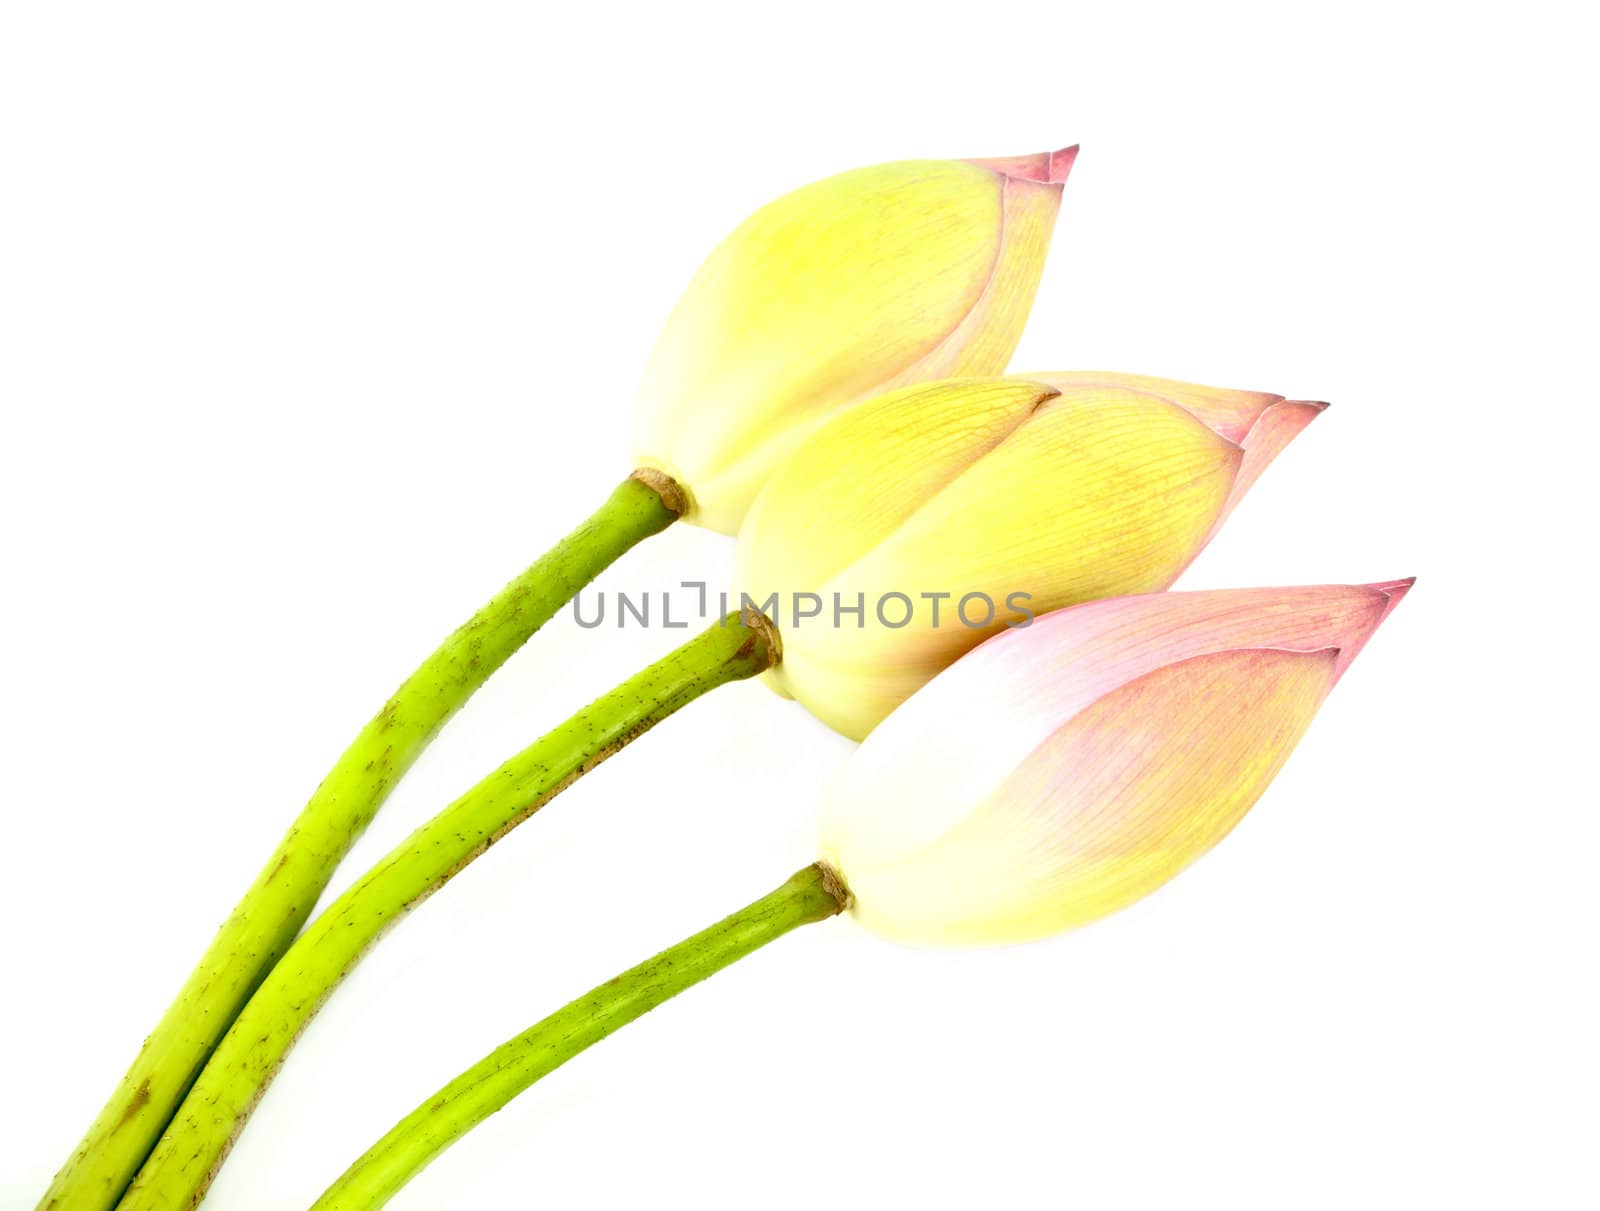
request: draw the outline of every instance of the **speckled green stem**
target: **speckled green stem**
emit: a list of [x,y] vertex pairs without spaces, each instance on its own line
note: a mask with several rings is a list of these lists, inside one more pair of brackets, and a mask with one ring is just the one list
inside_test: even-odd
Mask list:
[[379,861],[307,927],[238,1015],[119,1204],[126,1211],[169,1211],[197,1204],[252,1110],[306,1023],[379,935],[567,785],[683,706],[716,686],[755,675],[774,664],[776,637],[766,620],[754,614],[748,624],[732,614],[590,705],[496,770]]
[[390,790],[451,715],[576,592],[634,544],[670,525],[683,499],[671,481],[651,472],[625,480],[595,514],[513,581],[439,647],[395,693],[335,764],[217,935],[108,1102],[39,1205],[41,1211],[104,1211],[115,1206],[224,1032],[293,939],[341,859],[370,822]]
[[845,908],[849,896],[821,864],[807,867],[772,892],[730,916],[587,993],[487,1055],[413,1110],[357,1161],[319,1199],[312,1211],[360,1211],[381,1206],[452,1143],[544,1076],[589,1047],[684,990],[801,925],[826,919]]

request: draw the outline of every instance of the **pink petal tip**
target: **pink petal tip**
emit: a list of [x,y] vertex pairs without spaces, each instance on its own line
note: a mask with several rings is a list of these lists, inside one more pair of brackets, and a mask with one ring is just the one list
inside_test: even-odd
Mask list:
[[1391,613],[1416,582],[1415,576],[1392,581],[1371,583],[1365,586],[1381,593],[1388,599],[1386,607],[1378,620],[1379,625]]
[[1336,669],[1336,679],[1341,677],[1372,636],[1392,612],[1415,582],[1413,577],[1403,579],[1365,584],[1361,588],[1381,594],[1385,600],[1375,616],[1369,616],[1358,632],[1351,635],[1339,645],[1339,654]]
[[1075,144],[1063,149],[1049,153],[1046,180],[1050,183],[1065,183],[1079,153],[1079,145]]
[[1079,145],[1073,145],[1059,150],[1012,157],[986,158],[973,159],[967,162],[989,169],[1009,178],[1045,184],[1065,184],[1079,152]]

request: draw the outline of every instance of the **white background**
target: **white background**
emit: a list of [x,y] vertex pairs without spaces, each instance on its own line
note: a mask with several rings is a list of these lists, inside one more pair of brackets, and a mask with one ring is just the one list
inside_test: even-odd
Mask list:
[[[0,1206],[30,1207],[259,863],[344,742],[431,645],[598,501],[626,469],[626,408],[657,327],[704,252],[755,205],[833,170],[905,156],[1002,155],[1083,142],[1018,368],[1118,368],[1329,399],[1335,404],[1264,477],[1184,587],[1421,578],[1345,680],[1285,773],[1235,836],[1164,891],[1110,920],[1044,944],[980,954],[900,950],[839,921],[803,931],[670,1004],[550,1078],[438,1160],[394,1206],[1009,1207],[1594,1206],[1596,1198],[1594,579],[1594,88],[1577,6],[969,4],[828,6],[7,5],[0,20],[0,438],[4,995],[0,1017]],[[394,1119],[458,1069],[580,991],[761,893],[810,859],[815,801],[851,746],[756,684],[700,702],[554,803],[392,933],[315,1022],[253,1121],[207,1204],[228,1211],[303,1206]],[[418,765],[344,867],[334,891],[498,761],[668,645],[663,631],[580,632],[564,614],[497,675]],[[727,576],[730,543],[683,526],[625,559],[601,587],[640,589]]]

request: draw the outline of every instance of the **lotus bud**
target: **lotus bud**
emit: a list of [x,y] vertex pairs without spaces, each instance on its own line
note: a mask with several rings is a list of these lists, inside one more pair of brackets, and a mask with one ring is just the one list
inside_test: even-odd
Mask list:
[[854,893],[856,917],[875,932],[913,943],[952,944],[1023,941],[1078,926],[1129,904],[1165,883],[1225,836],[1258,799],[1308,727],[1322,700],[1413,582],[1409,580],[1366,585],[1158,594],[1099,601],[1052,614],[982,645],[927,685],[871,735],[852,758],[823,806],[823,855]]
[[1156,591],[1169,586],[1211,538],[1264,467],[1326,405],[1130,375],[1066,373],[938,382],[905,388],[852,409],[820,428],[773,476],[751,510],[739,537],[735,589],[774,614],[783,633],[784,657],[768,681],[839,731],[859,739],[932,676],[988,636],[1045,612],[1099,598]]
[[770,470],[815,427],[851,404],[898,386],[951,376],[996,374],[1003,371],[1021,335],[1040,278],[1062,191],[1078,149],[1074,149],[1001,160],[900,162],[855,170],[802,187],[755,212],[708,257],[673,310],[646,368],[635,409],[635,463],[670,475],[687,494],[685,519],[732,534]]

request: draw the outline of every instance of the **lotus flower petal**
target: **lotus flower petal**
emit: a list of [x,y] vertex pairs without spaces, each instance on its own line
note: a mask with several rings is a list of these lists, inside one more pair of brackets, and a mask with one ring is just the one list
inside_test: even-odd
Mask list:
[[814,595],[824,603],[823,617],[785,628],[785,659],[767,678],[840,732],[859,738],[938,671],[987,637],[1034,614],[1103,597],[1167,588],[1206,544],[1262,468],[1321,406],[1136,376],[1045,374],[933,384],[868,401],[820,428],[773,476],[741,530],[735,587],[758,603]]
[[958,943],[1026,940],[1084,923],[1133,901],[1163,883],[1221,839],[1254,803],[1305,731],[1322,700],[1412,582],[1156,595],[1103,600],[1043,617],[1032,626],[997,637],[962,659],[917,693],[863,744],[828,797],[823,816],[824,855],[851,887],[861,922],[886,935],[917,942]]
[[949,375],[989,375],[1003,370],[1021,334],[1042,270],[1062,191],[1076,149],[1009,161],[909,161],[856,170],[801,188],[754,213],[709,256],[677,304],[646,368],[635,406],[635,458],[676,478],[689,497],[688,520],[732,534],[768,474],[795,445],[828,417],[879,392]]

